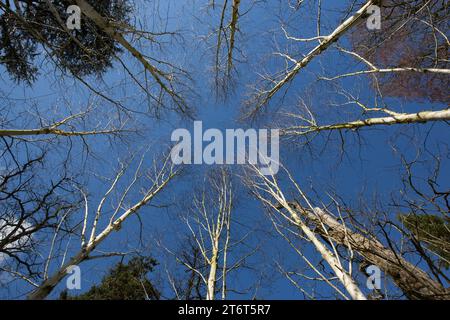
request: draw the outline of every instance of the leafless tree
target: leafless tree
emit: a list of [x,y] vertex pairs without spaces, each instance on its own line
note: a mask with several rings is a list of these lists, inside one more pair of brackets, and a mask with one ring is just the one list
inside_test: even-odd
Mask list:
[[[238,292],[229,285],[229,278],[234,273],[238,273],[240,268],[246,267],[246,260],[259,249],[246,244],[247,239],[252,232],[252,229],[241,236],[242,232],[232,232],[236,224],[233,215],[236,200],[235,187],[232,174],[228,168],[222,167],[206,173],[201,189],[195,190],[189,199],[183,206],[182,210],[187,211],[179,216],[187,230],[187,235],[181,241],[190,245],[182,246],[180,250],[175,251],[164,246],[165,250],[172,254],[176,261],[185,268],[197,285],[195,289],[197,293],[204,292],[203,298],[207,300],[222,299],[227,299],[228,292]],[[239,293],[249,290],[245,289]]]
[[[362,6],[348,18],[337,26],[330,34],[326,35],[320,34],[320,28],[318,28],[318,35],[308,38],[299,38],[291,36],[287,31],[282,28],[287,39],[298,42],[305,42],[309,43],[318,42],[318,44],[304,54],[301,59],[297,59],[286,53],[281,52],[277,54],[286,60],[286,66],[285,70],[278,71],[275,76],[268,76],[263,79],[263,85],[255,90],[254,98],[247,102],[249,109],[244,116],[255,116],[262,108],[266,106],[273,97],[305,68],[314,59],[320,55],[336,42],[352,28],[366,17],[366,12],[369,7],[377,2],[370,0],[364,2]],[[319,15],[321,14],[319,9]]]
[[[295,186],[291,200],[285,198],[285,194],[293,192],[283,190],[286,186],[280,183],[278,178],[262,175],[258,168],[252,166],[248,180],[248,184],[256,196],[265,206],[276,230],[320,277],[312,278],[300,273],[287,271],[278,263],[278,268],[288,279],[308,297],[314,298],[313,294],[307,292],[295,278],[326,281],[345,298],[344,293],[334,286],[306,256],[306,249],[298,247],[295,240],[303,238],[303,243],[311,242],[333,270],[333,266],[339,266],[336,276],[352,298],[359,298],[353,294],[357,284],[349,277],[354,263],[359,263],[362,270],[371,265],[379,267],[403,293],[409,299],[428,299],[445,300],[449,298],[448,278],[441,268],[447,263],[448,241],[448,229],[446,230],[448,215],[448,191],[438,191],[439,162],[427,183],[431,192],[427,194],[417,186],[411,170],[412,164],[406,163],[407,172],[405,182],[404,200],[394,200],[394,207],[406,213],[399,217],[374,209],[373,213],[365,214],[341,205],[332,197],[332,206],[314,207],[288,171],[286,173],[288,181]],[[349,274],[339,274],[343,271],[342,261],[348,261]],[[428,217],[431,219],[420,220],[413,217]],[[423,260],[423,264],[415,263],[416,259]],[[336,213],[330,212],[333,205]]]
[[[317,42],[320,43],[301,59],[297,59],[298,52],[278,52],[277,54],[286,60],[287,69],[276,77],[267,79],[271,87],[266,90],[257,90],[255,94],[256,99],[248,102],[253,109],[249,114],[254,114],[271,100],[277,92],[296,77],[300,70],[304,69],[312,59],[320,59],[321,55],[335,56],[348,62],[343,73],[330,75],[329,59],[324,58],[321,63],[324,74],[317,74],[316,80],[329,83],[330,89],[321,93],[328,98],[328,106],[317,105],[317,99],[312,106],[305,98],[305,94],[299,99],[297,111],[285,106],[280,113],[280,126],[284,135],[295,138],[317,135],[321,132],[336,131],[355,131],[374,126],[423,123],[449,120],[448,96],[443,88],[447,88],[450,71],[448,64],[448,46],[446,18],[448,14],[447,5],[441,1],[413,1],[406,3],[399,1],[368,1],[355,13],[341,24],[328,36],[321,36],[321,1],[317,5],[317,33],[315,37],[301,38],[292,34],[287,27],[281,27],[287,41],[295,46]],[[368,8],[373,5],[379,6],[381,15],[380,30],[371,30],[366,26],[369,15]],[[364,85],[374,88],[371,96],[363,96],[360,92]],[[337,41],[345,36],[351,40],[352,48],[346,48],[347,44]],[[418,109],[408,102],[419,101],[426,104]],[[403,100],[392,100],[387,98],[406,98],[406,106]],[[331,112],[322,112],[323,108],[328,108]],[[415,49],[416,43],[420,43],[419,47]]]

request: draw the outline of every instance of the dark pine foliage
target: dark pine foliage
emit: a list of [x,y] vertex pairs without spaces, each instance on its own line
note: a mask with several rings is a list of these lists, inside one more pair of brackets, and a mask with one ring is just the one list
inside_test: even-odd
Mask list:
[[[19,0],[20,8],[14,7],[8,0],[2,7],[0,19],[0,63],[4,65],[8,72],[15,81],[31,83],[35,80],[38,73],[36,58],[42,54],[54,61],[60,69],[73,75],[80,77],[88,75],[95,75],[99,76],[112,65],[111,61],[121,50],[114,40],[100,29],[95,23],[84,16],[81,17],[81,29],[68,31],[65,27],[66,21],[69,16],[66,11],[69,6],[73,5],[73,1],[63,0],[51,0],[52,4],[59,14],[59,19],[54,15],[46,1]],[[120,24],[127,24],[131,9],[126,0],[86,0],[98,13],[112,22]]]
[[65,291],[61,294],[60,299],[65,300],[160,300],[160,294],[147,277],[148,273],[152,272],[157,264],[156,260],[146,257],[134,257],[126,264],[121,262],[111,269],[108,274],[104,277],[99,285],[91,287],[86,293],[76,296],[71,296]]

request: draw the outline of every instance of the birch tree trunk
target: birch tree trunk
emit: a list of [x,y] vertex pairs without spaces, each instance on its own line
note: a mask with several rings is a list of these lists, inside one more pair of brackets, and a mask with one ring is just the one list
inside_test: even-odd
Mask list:
[[185,113],[188,111],[188,107],[184,98],[177,93],[172,86],[174,78],[172,74],[167,74],[150,63],[148,59],[126,39],[114,24],[106,18],[100,15],[89,3],[84,0],[75,0],[75,2],[80,8],[83,14],[91,20],[108,35],[119,43],[142,64],[145,70],[149,72],[155,82],[156,82],[163,92],[167,93],[171,98],[173,102],[180,112]]
[[[286,199],[283,192],[278,184],[278,182],[274,175],[268,176],[264,175],[257,166],[250,166],[252,170],[258,177],[249,181],[249,185],[253,190],[255,195],[265,204],[275,210],[292,224],[300,228],[306,237],[313,245],[315,249],[328,264],[342,285],[353,300],[366,300],[365,296],[349,272],[346,271],[341,263],[337,254],[329,250],[308,226],[297,212]],[[310,203],[300,188],[286,170],[291,181],[307,203]],[[281,213],[281,209],[287,210],[287,214]],[[278,204],[274,205],[272,199]]]
[[228,269],[236,266],[229,267],[227,258],[230,248],[230,226],[233,207],[234,192],[230,174],[224,167],[217,171],[213,171],[207,174],[205,186],[198,193],[194,193],[190,210],[188,210],[188,214],[183,219],[190,232],[190,234],[204,261],[202,268],[193,265],[187,261],[176,257],[179,262],[192,271],[199,274],[206,288],[206,292],[205,296],[206,300],[214,300],[218,291],[217,284],[221,280],[222,288],[221,293],[222,299],[225,299],[227,291],[226,286]]
[[87,244],[85,241],[85,236],[88,212],[86,202],[86,210],[81,237],[81,250],[72,257],[70,261],[57,270],[53,275],[48,278],[28,296],[28,299],[35,300],[45,299],[52,291],[63,279],[67,274],[67,272],[71,266],[78,265],[84,261],[89,259],[91,254],[96,247],[100,244],[114,231],[119,231],[123,222],[152,200],[156,195],[162,191],[178,172],[173,170],[173,165],[169,163],[171,157],[167,157],[164,162],[161,169],[157,172],[152,180],[153,184],[146,190],[144,195],[141,200],[136,203],[116,218],[119,211],[128,192],[134,184],[142,163],[142,159],[135,174],[135,178],[124,192],[117,208],[112,215],[108,224],[97,236],[96,233],[97,224],[101,216],[104,202],[113,189],[115,188],[118,181],[123,174],[123,170],[118,173],[111,186],[100,202],[95,215],[91,231],[91,235]]
[[[384,246],[377,239],[371,239],[351,230],[340,223],[333,217],[320,208],[315,208],[314,212],[308,209],[303,208],[294,202],[290,204],[297,212],[311,221],[317,226],[316,232],[325,237],[329,237],[332,241],[345,246],[350,245],[354,251],[358,252],[369,264],[376,265],[391,277],[394,282],[404,293],[410,299],[450,299],[450,291],[429,277],[423,270],[407,261]],[[322,225],[327,227],[326,233]]]
[[358,10],[351,16],[339,25],[332,33],[327,36],[320,36],[320,43],[315,47],[300,60],[295,62],[295,64],[291,69],[287,71],[282,79],[278,81],[271,81],[270,84],[273,84],[270,89],[262,91],[257,100],[258,100],[255,107],[250,114],[254,114],[260,110],[263,106],[267,104],[272,97],[282,88],[288,83],[304,68],[317,56],[329,48],[334,43],[340,39],[347,31],[360,21],[362,20],[365,15],[368,8],[373,5],[376,1],[372,0],[369,0]]

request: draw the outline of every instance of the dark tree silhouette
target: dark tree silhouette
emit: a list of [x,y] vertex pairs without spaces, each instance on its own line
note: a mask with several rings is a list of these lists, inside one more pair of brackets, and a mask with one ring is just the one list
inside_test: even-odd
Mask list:
[[[0,142],[0,275],[10,274],[12,280],[19,276],[31,283],[41,278],[44,272],[45,257],[38,251],[45,246],[50,246],[50,240],[54,234],[60,235],[53,240],[58,242],[63,236],[73,232],[75,227],[71,227],[71,213],[78,208],[79,201],[73,193],[74,179],[65,171],[59,177],[55,176],[49,179],[44,166],[47,155],[45,151],[34,152],[21,149],[14,140],[8,141],[3,137]],[[27,152],[21,160],[12,150],[17,148],[22,154]]]

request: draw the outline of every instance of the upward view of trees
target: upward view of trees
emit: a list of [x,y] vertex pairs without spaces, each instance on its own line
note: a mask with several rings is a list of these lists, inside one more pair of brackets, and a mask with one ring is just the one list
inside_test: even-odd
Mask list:
[[[449,3],[442,0],[414,1],[386,0],[333,1],[209,0],[196,1],[122,0],[0,0],[0,292],[1,299],[59,299],[144,300],[181,299],[192,300],[290,298],[297,299],[385,299],[450,300],[450,212]],[[202,120],[205,127],[271,129],[280,131],[280,171],[269,176],[254,164],[175,165],[171,160],[171,132],[178,128],[190,128],[193,120]],[[81,269],[81,291],[73,291],[65,285],[74,265]],[[69,28],[67,20],[78,14],[67,10],[70,5],[80,9],[79,28]]]
[[98,286],[94,286],[87,292],[81,295],[74,297],[68,296],[67,291],[63,291],[60,298],[64,300],[68,299],[91,300],[158,300],[160,297],[159,293],[148,278],[147,274],[152,272],[157,263],[155,260],[147,257],[135,257],[126,264],[122,262],[118,263],[114,268],[109,271],[109,274],[102,279],[102,283]]

